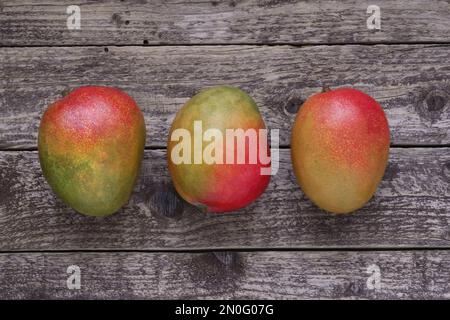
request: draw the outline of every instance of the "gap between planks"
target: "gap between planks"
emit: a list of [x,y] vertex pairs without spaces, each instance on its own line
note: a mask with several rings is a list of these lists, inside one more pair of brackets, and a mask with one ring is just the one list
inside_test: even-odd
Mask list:
[[[433,149],[446,148],[450,148],[450,144],[426,144],[422,145],[418,144],[395,144],[390,146],[391,149],[397,149],[420,148]],[[38,147],[31,147],[29,148],[10,148],[12,149],[4,148],[0,148],[0,152],[34,152],[38,151]],[[166,150],[168,146],[146,146],[143,150]],[[287,145],[282,145],[277,148],[283,150],[288,150],[292,148]]]
[[324,46],[335,46],[339,45],[344,46],[360,46],[393,45],[391,46],[400,45],[427,45],[446,46],[450,46],[450,41],[426,41],[404,42],[401,41],[397,42],[376,41],[372,42],[339,42],[317,43],[311,42],[299,43],[291,42],[269,43],[254,43],[250,42],[244,43],[235,42],[221,43],[209,42],[197,43],[165,43],[139,44],[135,43],[125,44],[117,44],[113,43],[105,44],[96,44],[92,43],[78,44],[50,45],[0,45],[0,49],[3,48],[54,48],[77,47],[157,47],[191,47],[198,46],[202,47],[213,46],[249,46],[262,47],[266,46],[271,47],[283,46],[302,47],[311,47],[315,46],[319,47]]
[[413,247],[409,246],[399,247],[350,247],[292,247],[291,248],[279,247],[268,248],[262,247],[244,247],[238,248],[232,247],[228,248],[222,247],[213,248],[173,249],[162,248],[150,249],[84,249],[76,250],[72,249],[68,250],[53,250],[49,249],[41,250],[0,250],[0,254],[21,254],[48,253],[50,254],[79,253],[146,253],[150,254],[155,253],[173,253],[177,254],[188,253],[204,253],[227,252],[239,253],[256,252],[299,252],[297,253],[306,252],[381,252],[406,252],[410,251],[414,252],[437,251],[450,251],[450,246],[434,247]]

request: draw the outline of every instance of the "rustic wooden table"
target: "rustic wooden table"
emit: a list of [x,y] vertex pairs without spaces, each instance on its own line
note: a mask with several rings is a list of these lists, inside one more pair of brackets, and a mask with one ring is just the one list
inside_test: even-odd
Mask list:
[[[0,298],[411,298],[450,298],[450,4],[446,1],[304,1],[239,0],[223,1],[130,1],[76,1],[81,11],[81,30],[68,30],[66,10],[73,0],[0,0]],[[102,219],[86,217],[76,213],[56,198],[43,178],[38,162],[36,141],[40,117],[46,106],[75,87],[90,84],[116,86],[128,92],[144,110],[148,131],[145,158],[140,180],[128,205],[115,215]],[[281,129],[281,169],[261,198],[243,211],[224,215],[204,215],[181,200],[172,187],[166,166],[166,141],[170,124],[177,110],[202,87],[228,83],[240,87],[256,98],[268,127]],[[295,181],[290,161],[289,133],[298,106],[310,95],[319,91],[323,85],[356,87],[375,97],[383,107],[390,122],[392,145],[388,169],[375,197],[361,210],[352,215],[334,216],[319,210],[304,196]],[[366,25],[368,4],[377,4],[381,11],[381,30],[369,30]],[[78,265],[81,271],[81,288],[73,290],[67,288],[67,267]]]

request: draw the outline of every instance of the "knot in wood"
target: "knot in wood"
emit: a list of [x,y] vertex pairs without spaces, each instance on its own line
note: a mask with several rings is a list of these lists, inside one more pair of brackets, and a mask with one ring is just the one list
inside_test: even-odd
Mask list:
[[449,96],[443,89],[434,88],[425,92],[420,95],[416,105],[416,110],[420,117],[429,121],[433,123],[441,119],[443,113],[447,106],[448,106]]
[[235,265],[237,261],[237,253],[235,252],[224,251],[221,251],[217,252],[213,252],[215,257],[216,257],[219,262],[226,266],[231,267]]
[[287,115],[296,115],[301,106],[304,102],[304,100],[300,98],[290,98],[284,108]]
[[111,20],[117,27],[121,27],[122,26],[124,22],[122,18],[118,13],[114,13],[111,18]]

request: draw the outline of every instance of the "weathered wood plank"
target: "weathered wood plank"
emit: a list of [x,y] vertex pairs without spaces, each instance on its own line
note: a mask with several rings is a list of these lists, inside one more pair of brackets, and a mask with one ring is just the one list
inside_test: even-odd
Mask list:
[[140,45],[144,43],[157,44],[198,44],[227,43],[242,44],[293,43],[297,44],[312,43],[398,42],[449,41],[450,17],[450,8],[447,1],[429,0],[425,6],[423,0],[401,1],[377,0],[376,4],[381,8],[381,30],[368,30],[366,21],[371,14],[366,13],[371,2],[353,0],[339,1],[324,0],[316,1],[229,0],[177,1],[154,0],[150,1],[133,0],[121,1],[76,1],[81,10],[81,30],[68,30],[66,7],[75,3],[70,0],[30,0],[25,3],[15,0],[3,0],[0,4],[0,45],[20,45],[105,44]]
[[116,86],[125,90],[134,97],[145,113],[148,132],[147,146],[165,147],[169,128],[175,114],[190,97],[203,87],[224,84],[236,85],[249,92],[256,100],[269,127],[280,129],[280,143],[285,146],[289,145],[291,125],[298,107],[309,96],[320,91],[322,86],[352,86],[365,91],[375,97],[383,106],[389,119],[393,144],[430,145],[450,144],[450,46],[418,45],[383,45],[369,46],[316,46],[299,48],[288,46],[262,47],[246,46],[154,47],[110,47],[108,53],[99,47],[31,48],[0,48],[0,57],[4,60],[0,65],[0,149],[35,148],[40,117],[48,104],[59,98],[66,92],[78,86],[91,84]]
[[[444,251],[334,252],[240,252],[198,253],[18,253],[0,254],[0,299],[72,299],[76,298],[93,299],[204,299],[208,298],[227,299],[313,299],[324,298],[347,299],[450,299],[450,251]],[[66,281],[69,276],[66,272],[69,265],[78,265],[81,271],[81,288],[77,290],[68,290]],[[374,265],[379,267],[381,288],[372,290],[367,283],[374,270],[367,268]]]
[[141,177],[129,204],[116,214],[103,219],[82,216],[66,206],[55,197],[44,180],[38,162],[36,152],[0,152],[0,250],[25,250],[145,249],[149,250],[170,249],[263,248],[320,248],[446,247],[450,246],[450,148],[393,148],[388,169],[375,197],[362,209],[355,214],[343,216],[331,215],[318,209],[303,195],[296,183],[290,160],[289,150],[280,150],[280,169],[261,198],[245,209],[234,213],[220,215],[212,214],[205,215],[179,198],[173,189],[167,169],[165,151],[159,150],[146,151]]

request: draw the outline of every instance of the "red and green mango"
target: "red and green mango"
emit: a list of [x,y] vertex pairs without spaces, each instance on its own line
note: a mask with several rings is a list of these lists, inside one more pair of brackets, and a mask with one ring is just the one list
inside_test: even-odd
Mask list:
[[[173,133],[178,129],[185,129],[194,137],[194,123],[201,120],[203,132],[209,129],[218,129],[225,138],[227,129],[257,130],[266,128],[258,108],[254,100],[243,91],[237,88],[229,86],[218,86],[201,91],[187,102],[177,114],[172,124],[169,135],[168,148],[168,166],[175,187],[178,192],[186,201],[199,207],[204,211],[213,212],[226,212],[236,210],[247,206],[262,194],[269,182],[270,176],[261,174],[261,169],[271,165],[262,163],[259,157],[255,164],[248,161],[249,149],[249,144],[244,145],[246,158],[244,164],[226,162],[209,164],[205,163],[195,164],[193,153],[190,163],[176,164],[172,158],[178,142],[171,139]],[[199,147],[194,146],[194,138],[190,142],[194,154],[196,148],[201,148],[200,152],[205,151],[206,143]],[[225,142],[223,148],[224,158],[227,151]],[[237,152],[237,148],[231,152]]]
[[40,163],[45,177],[52,189],[64,202],[77,211],[86,215],[95,216],[105,216],[114,213],[127,203],[131,194],[139,172],[145,144],[146,130],[143,116],[139,108],[133,99],[122,91],[111,87],[88,86],[77,89],[49,106],[43,115],[39,129],[38,146]]
[[372,97],[358,90],[349,88],[342,88],[334,90],[325,90],[308,98],[298,111],[291,135],[291,153],[294,172],[303,192],[318,206],[327,211],[335,213],[349,213],[362,207],[374,194],[384,174],[388,159],[390,138],[388,123],[382,108]]

